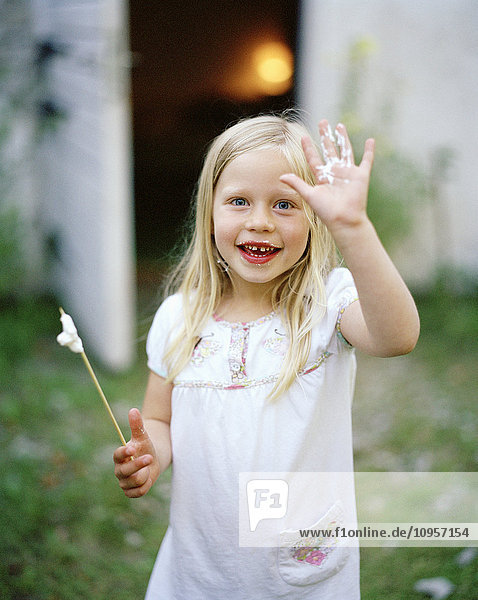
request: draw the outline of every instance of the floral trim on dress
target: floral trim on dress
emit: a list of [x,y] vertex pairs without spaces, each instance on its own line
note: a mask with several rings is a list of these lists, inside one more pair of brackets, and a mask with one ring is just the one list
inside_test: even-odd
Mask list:
[[[177,380],[173,383],[176,387],[191,388],[209,388],[226,390],[239,389],[259,386],[275,382],[278,378],[278,373],[261,379],[245,379],[238,383],[231,383],[219,381],[197,380]],[[324,362],[332,353],[325,351],[310,365],[300,370],[298,374],[299,376],[306,375],[314,371],[321,366]]]
[[353,348],[353,346],[343,335],[341,329],[341,321],[346,308],[354,302],[358,300],[358,298],[354,298],[346,301],[339,307],[338,314],[336,324],[336,332],[337,336],[340,340],[342,342],[349,348]]
[[236,387],[246,387],[248,380],[246,370],[246,360],[248,348],[250,330],[252,327],[259,326],[269,321],[274,318],[275,313],[273,312],[254,321],[248,322],[230,322],[223,319],[214,314],[213,315],[214,320],[220,325],[231,329],[231,338],[228,353],[228,361],[231,381],[229,388],[223,389],[233,389]]
[[250,327],[259,326],[275,317],[275,312],[270,313],[253,321],[247,322],[231,322],[223,319],[214,313],[213,315],[213,319],[222,326],[229,327],[233,329],[238,328]]
[[246,368],[246,358],[248,349],[249,331],[249,325],[242,325],[244,326],[232,328],[231,335],[231,339],[229,349],[228,358],[231,380],[232,384],[240,384],[247,379]]

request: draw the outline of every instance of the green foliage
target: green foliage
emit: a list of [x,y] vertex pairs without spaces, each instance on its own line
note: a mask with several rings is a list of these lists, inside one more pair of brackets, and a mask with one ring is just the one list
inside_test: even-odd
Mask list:
[[[0,337],[10,335],[8,359],[0,364],[0,470],[3,476],[0,488],[0,542],[3,558],[0,562],[0,597],[6,600],[32,599],[39,600],[67,599],[124,600],[143,597],[158,547],[167,526],[169,473],[164,476],[146,497],[131,502],[120,492],[113,474],[112,453],[117,444],[116,435],[80,358],[55,344],[55,335],[61,330],[56,303],[51,298],[3,306],[0,321]],[[475,297],[457,297],[436,293],[419,299],[423,335],[416,350],[407,357],[385,360],[359,356],[359,383],[354,404],[356,440],[365,435],[367,442],[356,449],[356,469],[421,470],[476,470],[476,425],[478,418],[476,402],[478,345],[478,305]],[[362,596],[364,600],[422,598],[412,587],[419,578],[446,576],[457,586],[453,599],[472,600],[478,586],[476,560],[464,568],[455,563],[459,548],[366,548],[361,551]],[[143,359],[127,374],[113,375],[99,369],[90,356],[105,393],[127,438],[127,408],[141,405],[147,372]],[[433,461],[423,469],[423,458]]]
[[461,567],[457,565],[456,558],[462,548],[361,548],[361,564],[362,600],[375,600],[385,598],[389,600],[425,600],[426,596],[413,590],[413,586],[416,581],[423,578],[446,577],[456,586],[455,592],[450,596],[450,600],[477,600],[476,591],[478,587],[478,570],[476,564],[476,559],[466,566]]
[[386,152],[381,152],[379,147],[375,160],[370,185],[367,212],[385,246],[389,249],[401,241],[411,231],[412,223],[412,206],[424,200],[426,193],[425,176],[412,162],[395,150]]
[[30,354],[31,350],[35,347],[38,332],[42,330],[42,323],[45,316],[44,303],[32,298],[25,298],[20,300],[7,296],[0,300],[1,317],[0,322],[0,337],[1,341],[0,362],[0,374],[7,373],[20,361]]
[[[2,485],[0,489],[0,541],[3,559],[0,563],[0,598],[7,600],[26,598],[41,600],[63,598],[128,599],[143,596],[158,546],[166,528],[168,507],[159,487],[140,503],[131,502],[121,493],[113,474],[112,453],[117,444],[114,430],[81,359],[56,344],[55,337],[61,329],[57,306],[50,298],[32,301],[19,301],[3,306],[0,321],[0,337],[9,332],[8,353],[2,343],[0,369],[0,425]],[[142,363],[120,378],[95,369],[125,435],[127,407],[141,404],[147,368]]]
[[13,203],[16,169],[18,160],[12,154],[12,124],[18,111],[23,109],[23,105],[25,101],[26,89],[13,89],[7,84],[12,78],[12,73],[4,67],[0,69],[0,299],[15,295],[24,283],[27,272],[22,243],[24,237],[23,224],[20,212]]
[[12,208],[0,210],[0,299],[16,295],[25,282],[26,272],[26,265],[22,247],[23,231],[23,225],[19,213],[15,208],[11,207]]
[[[360,356],[356,396],[354,402],[355,468],[360,471],[476,471],[478,466],[476,447],[476,432],[478,428],[478,407],[475,399],[478,386],[478,308],[477,295],[452,296],[439,286],[417,300],[421,321],[421,335],[416,349],[408,356],[385,360]],[[461,566],[455,561],[462,548],[457,547],[417,548],[361,548],[361,576],[363,600],[382,598],[389,600],[424,599],[424,595],[413,591],[414,582],[422,578],[447,577],[457,588],[450,598],[462,600],[477,599],[478,579],[477,557],[469,565]]]
[[[363,103],[368,94],[369,68],[380,51],[379,43],[372,36],[364,35],[356,39],[350,44],[347,58],[344,62],[343,68],[344,76],[341,97],[340,113],[342,122],[346,125],[355,150],[355,156],[360,158],[366,135],[373,135],[376,139],[376,153],[370,186],[367,212],[386,248],[389,249],[401,241],[411,231],[412,221],[412,207],[424,200],[428,194],[426,174],[413,161],[392,145],[386,134],[393,119],[397,100],[395,95],[375,99],[378,109],[369,117],[364,117]],[[389,80],[393,86],[393,73],[388,73]]]

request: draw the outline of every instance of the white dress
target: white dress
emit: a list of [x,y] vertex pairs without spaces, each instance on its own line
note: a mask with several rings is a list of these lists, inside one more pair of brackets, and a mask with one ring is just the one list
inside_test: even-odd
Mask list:
[[[313,330],[309,361],[289,391],[274,403],[266,399],[275,381],[288,342],[280,319],[273,313],[250,323],[231,323],[212,317],[202,333],[191,360],[177,378],[173,389],[171,431],[173,460],[170,523],[161,546],[149,583],[146,600],[248,600],[297,599],[356,600],[360,598],[358,549],[327,543],[322,547],[295,549],[280,547],[284,526],[290,539],[290,520],[263,519],[253,534],[260,536],[261,528],[276,527],[279,535],[276,547],[250,547],[240,543],[240,507],[245,501],[244,474],[327,473],[353,473],[351,411],[356,366],[354,352],[338,335],[337,322],[341,309],[358,297],[349,270],[341,268],[332,271],[326,282],[327,313]],[[326,489],[305,491],[307,509],[293,525],[303,529],[318,524],[340,523],[343,506],[349,515],[355,512],[353,493],[347,498],[337,498],[333,484]],[[148,367],[163,378],[167,374],[162,358],[165,347],[181,314],[181,296],[175,295],[166,299],[157,312],[147,341]],[[312,504],[316,513],[309,512]]]

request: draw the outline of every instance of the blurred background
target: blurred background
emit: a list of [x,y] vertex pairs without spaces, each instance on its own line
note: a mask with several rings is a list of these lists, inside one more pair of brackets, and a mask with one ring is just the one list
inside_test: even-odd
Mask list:
[[[197,0],[193,5],[175,0],[0,0],[0,435],[2,454],[0,596],[10,598],[142,598],[154,557],[167,523],[169,474],[142,502],[127,502],[116,487],[110,462],[115,439],[81,359],[55,345],[60,304],[73,316],[102,384],[125,433],[128,407],[141,404],[146,376],[144,338],[156,306],[163,273],[177,258],[184,240],[190,202],[208,143],[229,124],[244,116],[298,107],[313,133],[320,118],[346,123],[359,158],[366,137],[377,139],[377,156],[371,185],[369,213],[384,243],[416,296],[422,320],[422,337],[413,355],[385,361],[360,356],[354,415],[356,470],[477,470],[478,246],[478,172],[474,153],[477,141],[478,5],[474,0],[242,0]],[[478,599],[477,553],[456,548],[410,549],[364,549],[362,561],[363,598],[421,598],[417,580],[441,576],[454,598]]]

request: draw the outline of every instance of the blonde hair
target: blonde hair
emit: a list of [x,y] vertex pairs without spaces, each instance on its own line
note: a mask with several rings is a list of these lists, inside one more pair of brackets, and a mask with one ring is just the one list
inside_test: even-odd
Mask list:
[[[171,274],[166,289],[168,294],[178,291],[183,295],[183,321],[179,326],[177,335],[170,343],[164,358],[169,370],[168,382],[172,382],[189,361],[201,331],[218,306],[228,284],[228,275],[217,261],[218,255],[211,232],[214,190],[220,176],[227,165],[237,157],[252,150],[276,148],[282,152],[293,172],[311,185],[315,185],[315,178],[305,158],[301,145],[301,138],[308,132],[294,115],[287,114],[282,116],[269,115],[244,119],[227,129],[212,142],[207,153],[199,179],[195,196],[195,225],[191,241],[182,259]],[[305,366],[310,350],[311,330],[315,323],[324,316],[326,304],[324,279],[336,263],[336,252],[334,242],[327,229],[308,205],[304,201],[303,206],[309,225],[309,238],[305,252],[294,266],[279,277],[272,293],[272,307],[282,320],[290,342],[277,379],[269,398],[276,399],[291,386],[300,370]]]

